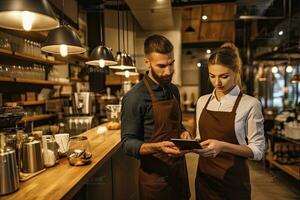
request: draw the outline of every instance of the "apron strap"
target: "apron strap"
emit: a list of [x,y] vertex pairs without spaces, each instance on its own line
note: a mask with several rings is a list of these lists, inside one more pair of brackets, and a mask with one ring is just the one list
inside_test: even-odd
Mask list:
[[210,95],[210,96],[206,103],[204,108],[202,109],[205,110],[206,110],[209,103],[211,99],[212,95]]
[[242,97],[243,93],[242,94],[241,90],[237,98],[233,108],[232,112],[236,113],[237,108]]
[[157,100],[157,98],[156,98],[154,93],[149,84],[148,79],[147,81],[146,76],[148,76],[146,72],[143,79],[143,80],[146,87],[150,95],[153,102],[156,102]]

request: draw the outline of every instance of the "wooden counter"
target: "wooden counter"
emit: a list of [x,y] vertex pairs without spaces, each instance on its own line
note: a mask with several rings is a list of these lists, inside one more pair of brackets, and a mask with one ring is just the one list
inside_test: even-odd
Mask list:
[[105,133],[105,136],[101,136],[96,133],[97,127],[82,134],[88,137],[90,144],[93,157],[92,158],[92,163],[88,165],[84,166],[70,166],[66,158],[60,160],[59,164],[51,168],[47,168],[46,171],[27,181],[20,183],[20,187],[18,191],[11,194],[10,195],[0,196],[0,200],[28,200],[35,199],[42,200],[71,199],[81,188],[97,171],[120,147],[120,130],[114,131],[109,131]]

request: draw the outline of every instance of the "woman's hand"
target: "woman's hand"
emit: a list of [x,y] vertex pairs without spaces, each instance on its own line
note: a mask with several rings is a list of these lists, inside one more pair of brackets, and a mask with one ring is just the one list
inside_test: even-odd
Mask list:
[[180,138],[181,139],[191,139],[191,136],[189,132],[187,131],[185,131],[181,133]]
[[205,157],[216,157],[219,153],[223,151],[224,146],[224,142],[222,141],[217,140],[213,139],[208,139],[208,140],[201,142],[200,145],[201,145],[203,149],[194,149],[193,152],[197,153],[202,156]]

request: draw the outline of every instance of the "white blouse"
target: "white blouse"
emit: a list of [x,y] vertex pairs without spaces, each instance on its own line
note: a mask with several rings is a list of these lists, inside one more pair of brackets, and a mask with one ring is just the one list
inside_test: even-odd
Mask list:
[[[262,113],[261,105],[259,101],[255,98],[248,95],[243,94],[243,95],[237,108],[235,120],[235,130],[237,141],[238,139],[239,144],[247,145],[252,151],[254,155],[254,160],[259,160],[263,157],[265,150],[264,124],[264,119]],[[200,140],[199,123],[199,119],[203,109],[210,96],[213,95],[207,107],[208,110],[215,111],[231,112],[233,108],[235,102],[239,94],[240,90],[238,86],[235,86],[229,93],[224,96],[218,101],[214,94],[215,94],[215,91],[211,94],[205,95],[200,97],[197,102],[196,113],[196,123],[197,127],[196,132],[196,138]],[[248,145],[246,140],[246,136],[248,140]]]

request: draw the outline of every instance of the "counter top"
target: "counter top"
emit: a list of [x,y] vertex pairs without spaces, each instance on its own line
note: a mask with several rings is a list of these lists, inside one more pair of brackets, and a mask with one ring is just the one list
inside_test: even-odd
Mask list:
[[85,166],[73,166],[69,165],[67,158],[60,159],[59,163],[53,167],[49,168],[46,168],[46,171],[24,182],[20,182],[20,186],[19,190],[11,194],[0,197],[1,200],[17,200],[21,199],[26,200],[36,199],[41,200],[71,199],[79,190],[100,167],[105,162],[109,159],[120,146],[121,142],[120,134],[120,130],[111,131],[107,131],[104,136],[100,136],[97,132],[97,127],[80,134],[88,137],[92,153],[92,163]]

